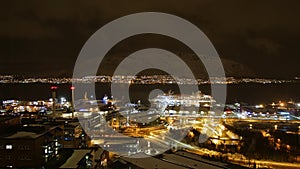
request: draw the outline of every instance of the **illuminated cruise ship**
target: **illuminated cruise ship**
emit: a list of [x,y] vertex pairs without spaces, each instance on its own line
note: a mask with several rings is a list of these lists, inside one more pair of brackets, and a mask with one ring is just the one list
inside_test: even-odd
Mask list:
[[176,95],[170,92],[166,94],[163,94],[159,95],[150,101],[159,109],[164,109],[169,106],[174,106],[189,107],[193,106],[199,108],[204,107],[208,108],[212,107],[213,103],[215,103],[216,102],[212,96],[201,93],[201,91],[199,91],[190,95]]

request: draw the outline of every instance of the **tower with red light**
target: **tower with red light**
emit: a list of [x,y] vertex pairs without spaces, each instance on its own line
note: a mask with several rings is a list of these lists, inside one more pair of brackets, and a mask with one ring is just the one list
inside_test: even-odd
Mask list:
[[55,119],[56,115],[56,92],[58,88],[57,86],[53,85],[54,86],[50,86],[52,87],[50,88],[52,92],[52,107],[53,119]]
[[74,113],[75,109],[74,105],[75,95],[74,93],[75,87],[73,86],[70,87],[72,94],[72,104],[71,102],[72,106],[72,110],[73,108],[72,113],[72,118],[74,118]]

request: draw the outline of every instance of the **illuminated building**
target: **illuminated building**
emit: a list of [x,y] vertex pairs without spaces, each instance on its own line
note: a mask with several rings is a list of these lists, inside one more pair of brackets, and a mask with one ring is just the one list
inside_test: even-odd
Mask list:
[[46,162],[57,155],[60,147],[58,140],[60,130],[57,126],[46,129],[46,127],[42,125],[35,125],[31,126],[24,126],[22,130],[15,130],[14,132],[3,134],[0,138],[0,168],[6,168],[4,167],[13,168],[39,168],[43,166]]

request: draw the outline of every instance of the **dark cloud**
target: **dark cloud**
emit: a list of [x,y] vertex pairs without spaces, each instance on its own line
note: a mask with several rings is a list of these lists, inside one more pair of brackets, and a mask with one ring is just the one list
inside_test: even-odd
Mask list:
[[[13,0],[2,2],[0,13],[1,26],[0,31],[0,72],[7,73],[34,75],[62,75],[66,74],[70,75],[77,56],[85,41],[97,30],[108,22],[125,15],[138,12],[155,11],[175,14],[188,20],[198,26],[211,40],[222,58],[238,62],[254,71],[258,76],[289,77],[298,76],[300,72],[296,68],[299,64],[298,50],[300,33],[300,24],[298,20],[300,13],[300,2],[296,0],[287,1],[273,0],[262,1],[258,0],[249,1],[233,0],[226,1],[206,0],[191,0],[187,1],[177,0],[152,1],[146,0],[114,0],[80,1],[68,0],[64,1],[58,0],[36,1],[31,0],[23,1]],[[113,53],[126,54],[127,49],[133,47],[137,48],[142,47],[141,42],[128,40],[127,46],[125,43]],[[141,41],[149,46],[160,44],[164,47],[164,42],[171,42],[166,39],[159,43],[158,40],[145,39]],[[176,46],[177,52],[186,52],[184,47]]]

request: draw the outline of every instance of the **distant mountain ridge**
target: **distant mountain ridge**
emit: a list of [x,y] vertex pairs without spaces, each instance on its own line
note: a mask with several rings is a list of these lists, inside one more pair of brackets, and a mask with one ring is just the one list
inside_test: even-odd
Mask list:
[[[15,72],[9,73],[11,72],[2,72],[2,74],[11,74],[21,78],[39,77],[46,78],[52,77],[55,78],[73,77],[73,65],[65,64],[66,65],[61,64],[58,68],[54,69],[51,68],[52,65],[47,65],[44,69],[40,71],[30,72],[31,71],[21,73]],[[257,77],[253,72],[253,71],[246,66],[236,61],[231,60],[227,59],[221,59],[225,72],[227,77],[238,77],[236,78],[245,77],[251,77],[249,78]],[[105,58],[101,64],[97,75],[112,75],[115,70],[118,66],[121,61],[125,59],[127,55],[113,55]],[[208,76],[206,70],[203,65],[199,60],[197,61],[198,57],[193,54],[178,54],[182,58],[187,58],[183,60],[188,66],[194,73],[197,78],[207,78]],[[139,62],[144,62],[139,60],[131,60],[133,65],[139,64]],[[158,61],[160,62],[164,62],[165,65],[170,64],[167,59]],[[214,60],[207,57],[208,62],[213,62]],[[181,67],[178,65],[172,65],[174,66]],[[87,65],[92,64],[91,62]]]

